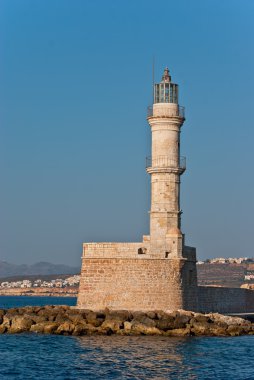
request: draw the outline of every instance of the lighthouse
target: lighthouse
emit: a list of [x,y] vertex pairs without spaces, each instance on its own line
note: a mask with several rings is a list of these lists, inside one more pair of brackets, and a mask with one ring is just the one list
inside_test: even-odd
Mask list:
[[184,108],[178,104],[178,85],[173,83],[170,76],[168,68],[165,68],[161,82],[154,85],[154,97],[153,105],[148,108],[148,121],[151,128],[152,138],[151,157],[147,157],[147,171],[151,176],[151,199],[150,222],[150,251],[156,255],[168,258],[183,257],[183,236],[181,230],[180,186],[180,178],[186,168],[186,159],[180,155],[180,132],[185,119],[184,112]]
[[186,160],[180,153],[180,131],[185,120],[184,109],[178,103],[178,85],[172,82],[168,68],[165,68],[161,82],[154,84],[153,106],[149,107],[147,119],[151,129],[152,138],[151,157],[147,158],[146,169],[151,178],[150,234],[143,237],[140,242],[87,242],[83,244],[81,276],[78,296],[77,307],[81,309],[100,310],[107,308],[114,310],[173,310],[182,309],[197,310],[197,291],[196,248],[185,245],[184,236],[181,230],[180,179],[186,168]]

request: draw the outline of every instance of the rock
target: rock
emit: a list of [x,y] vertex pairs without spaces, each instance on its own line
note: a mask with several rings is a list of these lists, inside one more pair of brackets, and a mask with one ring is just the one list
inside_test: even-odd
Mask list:
[[40,316],[35,314],[30,315],[32,314],[26,314],[23,316],[27,317],[31,319],[33,323],[42,323],[47,321],[45,317],[44,316]]
[[129,332],[130,334],[141,335],[162,335],[162,333],[158,328],[154,327],[147,326],[139,322],[131,322],[131,329]]
[[67,306],[47,306],[43,307],[34,307],[14,308],[7,310],[0,310],[0,334],[6,333],[17,333],[28,331],[40,333],[70,335],[79,335],[100,334],[109,335],[113,334],[124,335],[155,335],[176,336],[187,336],[191,335],[200,336],[237,336],[245,334],[254,335],[254,325],[249,321],[237,317],[226,316],[216,313],[204,314],[181,310],[172,312],[156,311],[143,312],[139,311],[131,312],[123,310],[115,311],[107,309],[99,312],[95,312],[88,310],[80,310],[76,308],[71,308]]
[[0,325],[0,334],[2,334],[6,332],[7,330],[6,326],[2,325]]
[[189,324],[191,331],[192,335],[199,336],[206,335],[204,336],[210,335],[210,324],[206,322],[198,322],[194,320],[189,321],[192,322]]
[[148,317],[146,315],[144,316],[140,316],[137,318],[136,316],[132,321],[133,325],[134,324],[139,322],[140,323],[147,327],[156,327],[156,322],[152,319]]
[[11,320],[11,325],[8,330],[9,333],[19,333],[23,332],[30,331],[31,325],[32,327],[33,322],[31,319],[24,316],[18,315],[19,316],[14,316]]
[[124,329],[124,324],[127,320],[127,322],[131,319],[132,315],[127,311],[107,311],[105,314],[105,319],[101,325],[99,330],[97,330],[101,333],[109,334],[114,333],[118,333],[119,331]]
[[69,315],[68,313],[68,316],[69,320],[75,324],[84,323],[85,323],[86,320],[85,319],[81,314],[77,314],[77,313],[75,314],[71,314]]
[[98,314],[98,313],[90,311],[86,316],[86,319],[88,323],[95,327],[99,327],[104,322],[104,318],[99,317]]
[[231,325],[229,326],[228,326],[227,330],[226,330],[229,335],[232,336],[239,336],[247,333],[251,330],[249,328],[249,330],[242,326],[236,325]]
[[210,315],[206,315],[198,313],[194,313],[194,314],[191,319],[192,322],[203,323],[211,323],[212,321],[212,319],[208,316]]
[[44,326],[44,333],[49,334],[54,334],[56,331],[59,325],[57,324],[59,323],[53,322],[47,322],[49,323],[45,323]]
[[112,320],[107,319],[101,324],[99,332],[100,331],[101,332],[106,331],[104,332],[109,332],[110,330],[115,333],[117,332],[124,327],[124,323],[122,321],[116,320],[110,319]]
[[209,328],[210,332],[209,336],[224,336],[228,335],[227,332],[227,328],[219,326],[220,325],[215,324],[211,324]]
[[20,311],[23,309],[13,308],[9,308],[11,309],[8,309],[5,315],[9,314],[8,315],[10,316],[17,315],[22,312]]
[[31,332],[40,333],[44,333],[45,326],[48,324],[50,324],[50,322],[42,322],[44,323],[40,323],[32,325],[30,329]]
[[73,331],[73,335],[78,336],[83,335],[87,335],[95,332],[98,331],[95,327],[86,323],[79,323],[75,324],[75,327]]
[[185,327],[187,328],[182,328],[169,330],[164,333],[164,335],[169,336],[187,336],[191,335],[191,331],[189,327]]
[[172,315],[168,315],[166,314],[162,316],[160,315],[161,318],[155,321],[156,323],[156,327],[161,330],[166,331],[174,328],[175,326],[174,321],[175,323],[175,319]]
[[2,323],[2,327],[3,325],[7,330],[11,327],[11,323],[13,316],[7,313],[8,314],[4,315]]
[[237,317],[227,316],[220,314],[216,313],[212,313],[207,315],[216,323],[223,323],[227,325],[250,325],[251,323],[251,322],[242,318]]
[[158,319],[156,312],[152,311],[150,311],[146,313],[147,317],[151,319]]
[[56,334],[65,335],[70,335],[74,332],[75,328],[75,325],[73,323],[65,322],[64,323],[60,323],[60,324],[56,330],[55,332]]
[[53,322],[45,321],[45,322],[32,325],[30,329],[31,332],[41,333],[50,334],[54,334],[59,326],[59,324],[55,322]]
[[59,311],[55,309],[55,311],[53,307],[45,306],[47,307],[42,308],[38,311],[37,315],[45,318],[45,320],[47,320],[54,321]]
[[2,311],[0,308],[0,324],[2,324],[4,315],[6,314],[6,311],[2,309]]
[[188,324],[191,319],[192,315],[177,313],[174,322],[174,329],[181,329],[185,328],[187,324]]
[[130,312],[123,310],[119,310],[121,311],[110,311],[104,315],[105,320],[117,320],[122,322],[130,320],[134,317],[133,316]]
[[67,315],[62,311],[60,311],[56,316],[54,320],[55,321],[60,323],[61,324],[65,322],[70,322],[70,320],[68,316],[69,315]]
[[127,321],[125,322],[124,323],[124,330],[127,334],[131,332],[132,324],[131,322]]
[[142,319],[142,318],[147,316],[148,315],[144,312],[140,311],[135,311],[133,312],[132,313],[132,317],[131,319],[139,320]]

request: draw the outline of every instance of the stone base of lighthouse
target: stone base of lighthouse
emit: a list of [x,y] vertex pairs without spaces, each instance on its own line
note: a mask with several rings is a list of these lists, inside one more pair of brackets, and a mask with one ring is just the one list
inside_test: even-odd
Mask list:
[[148,235],[142,243],[85,243],[83,247],[81,278],[77,306],[78,308],[94,310],[101,310],[107,308],[115,310],[171,310],[181,309],[190,310],[197,310],[197,285],[196,262],[196,252],[195,248],[184,246],[182,253],[182,257],[166,257],[150,251],[150,243]]

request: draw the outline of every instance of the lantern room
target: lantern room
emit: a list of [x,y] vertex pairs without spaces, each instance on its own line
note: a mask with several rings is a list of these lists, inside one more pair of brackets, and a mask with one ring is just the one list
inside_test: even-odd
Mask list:
[[171,82],[171,77],[169,73],[169,69],[165,68],[162,78],[161,82],[157,84],[154,85],[154,103],[173,103],[178,104],[178,85]]

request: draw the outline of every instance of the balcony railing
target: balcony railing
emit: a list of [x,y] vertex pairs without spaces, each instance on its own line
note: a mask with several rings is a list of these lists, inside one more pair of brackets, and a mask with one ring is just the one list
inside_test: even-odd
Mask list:
[[[159,114],[158,116],[163,117],[168,117],[175,116],[180,117],[184,119],[185,117],[185,109],[183,106],[179,106],[179,104],[176,109],[167,109],[169,108],[160,109]],[[148,106],[147,109],[147,116],[148,118],[154,116],[153,113],[153,106]]]
[[146,168],[154,167],[159,168],[167,167],[172,168],[178,168],[184,171],[186,168],[186,157],[183,156],[179,157],[179,160],[174,157],[166,156],[157,156],[154,158],[150,157],[146,157]]

